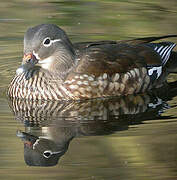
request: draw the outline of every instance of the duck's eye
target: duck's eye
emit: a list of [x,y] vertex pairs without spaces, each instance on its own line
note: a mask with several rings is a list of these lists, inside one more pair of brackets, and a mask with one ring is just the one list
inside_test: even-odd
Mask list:
[[48,47],[49,46],[51,45],[51,41],[49,37],[45,38],[43,41],[43,45]]
[[45,158],[49,158],[52,154],[53,153],[49,150],[47,150],[43,152],[43,155]]

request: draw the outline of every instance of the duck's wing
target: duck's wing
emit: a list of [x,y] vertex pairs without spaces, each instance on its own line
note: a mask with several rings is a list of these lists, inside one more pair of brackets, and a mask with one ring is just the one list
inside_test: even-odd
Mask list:
[[86,48],[82,53],[82,54],[78,59],[78,64],[75,70],[78,73],[83,73],[87,72],[88,74],[92,74],[96,76],[98,76],[101,74],[106,73],[110,75],[116,73],[125,73],[129,71],[134,68],[140,68],[148,66],[146,65],[152,66],[156,65],[160,65],[162,64],[161,57],[153,48],[148,45],[139,45],[119,44],[106,44],[102,45],[97,45]]
[[[138,72],[136,78],[143,78],[139,76],[145,76],[143,77],[149,76],[152,84],[164,74],[166,77],[167,73],[163,73],[165,70],[164,66],[169,59],[171,53],[176,44],[169,42],[164,42],[162,43],[145,43],[136,45],[132,45],[125,43],[115,44],[111,44],[93,45],[85,49],[82,54],[78,59],[77,65],[75,69],[74,68],[74,73],[79,74],[85,74],[97,77],[103,76],[105,73],[109,77],[114,77],[116,73],[122,76],[126,74],[132,74],[132,71]],[[164,77],[158,82],[165,81],[165,77]]]
[[92,75],[98,76],[101,74],[106,73],[110,75],[116,73],[123,73],[135,67],[140,66],[146,65],[144,60],[135,52],[135,48],[126,44],[116,45],[118,44],[105,44],[101,45],[93,45],[87,48],[83,51],[82,50],[82,54],[78,59],[78,64],[75,70],[75,72],[80,73],[86,73]]
[[139,66],[149,65],[149,67],[156,65],[163,66],[167,63],[172,51],[176,44],[171,42],[151,43],[151,42],[162,39],[167,38],[173,37],[177,37],[177,35],[168,35],[164,36],[154,37],[139,38],[131,40],[111,41],[107,41],[85,42],[75,43],[74,45],[78,58],[82,62],[79,65],[77,70],[84,70],[84,66],[88,68],[87,71],[90,69],[91,73],[97,66],[95,74],[99,74],[100,71],[113,72],[125,72],[132,66],[136,64],[141,65]]

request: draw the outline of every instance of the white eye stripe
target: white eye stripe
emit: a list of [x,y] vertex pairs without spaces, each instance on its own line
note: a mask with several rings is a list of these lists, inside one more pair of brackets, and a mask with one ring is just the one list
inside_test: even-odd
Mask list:
[[58,154],[62,152],[63,151],[52,152],[51,150],[47,150],[43,152],[43,156],[46,158],[48,158],[52,155]]
[[[46,47],[52,46],[50,45],[54,43],[60,41],[61,41],[61,39],[57,39],[51,40],[50,37],[46,37],[43,41],[43,45]],[[48,40],[50,41],[49,44],[45,44],[45,41]]]
[[51,43],[57,42],[62,40],[60,39],[54,39],[56,40],[51,40]]

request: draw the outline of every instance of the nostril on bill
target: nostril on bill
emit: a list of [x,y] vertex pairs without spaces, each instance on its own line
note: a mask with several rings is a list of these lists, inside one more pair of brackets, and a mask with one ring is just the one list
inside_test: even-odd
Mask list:
[[31,62],[32,60],[33,59],[28,59],[27,62]]
[[31,58],[27,60],[26,63],[29,64],[34,65],[38,63],[36,62],[38,62],[36,58]]
[[34,64],[34,60],[32,59],[28,59],[27,62],[28,63]]

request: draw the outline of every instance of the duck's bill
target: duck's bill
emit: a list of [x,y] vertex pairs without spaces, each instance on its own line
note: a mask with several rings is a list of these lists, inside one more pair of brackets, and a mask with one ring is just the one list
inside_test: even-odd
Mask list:
[[22,65],[23,64],[29,64],[34,65],[38,63],[38,59],[36,57],[33,53],[28,53],[30,54],[24,54],[23,61]]
[[31,147],[32,147],[35,142],[39,139],[37,136],[32,135],[25,132],[23,132],[19,130],[18,129],[16,134],[17,136],[18,137],[23,141],[26,146]]
[[35,56],[31,53],[29,54],[24,54],[24,55],[23,59],[22,64],[16,71],[16,73],[17,75],[27,72],[35,66],[38,62],[38,61]]

